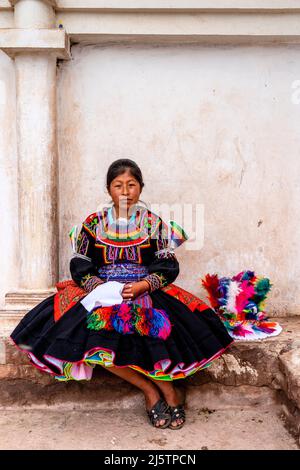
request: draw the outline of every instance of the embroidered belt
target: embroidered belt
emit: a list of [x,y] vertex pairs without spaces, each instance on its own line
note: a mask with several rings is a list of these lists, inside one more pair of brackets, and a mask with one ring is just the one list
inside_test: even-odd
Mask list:
[[98,269],[99,277],[106,282],[109,280],[112,280],[120,282],[132,282],[141,280],[149,274],[147,266],[139,264],[129,263],[116,263],[118,264],[113,264],[102,266]]
[[[138,264],[128,263],[118,263],[111,265],[106,265],[99,268],[98,272],[100,278],[106,282],[112,280],[125,283],[128,282],[134,282],[139,281],[149,274],[147,266]],[[127,303],[131,303],[147,308],[152,308],[152,300],[149,294],[146,292],[138,297],[132,301],[123,301]]]

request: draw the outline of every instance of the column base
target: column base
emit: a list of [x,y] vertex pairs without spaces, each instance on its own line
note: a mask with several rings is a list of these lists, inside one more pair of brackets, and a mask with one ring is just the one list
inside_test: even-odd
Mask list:
[[5,309],[9,314],[9,311],[14,311],[19,310],[24,311],[28,311],[48,297],[52,295],[57,292],[55,288],[48,288],[50,289],[20,290],[9,292],[5,295]]

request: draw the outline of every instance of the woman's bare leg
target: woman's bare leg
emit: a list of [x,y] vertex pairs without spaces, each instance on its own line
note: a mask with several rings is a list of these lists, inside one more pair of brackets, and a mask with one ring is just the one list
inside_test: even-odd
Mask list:
[[[118,367],[113,366],[111,367],[106,367],[102,366],[107,370],[139,388],[139,389],[143,391],[145,397],[146,407],[147,410],[150,410],[153,406],[159,399],[160,395],[159,391],[152,382],[144,377],[139,373],[127,367]],[[161,420],[155,425],[161,426],[165,424],[165,420]]]

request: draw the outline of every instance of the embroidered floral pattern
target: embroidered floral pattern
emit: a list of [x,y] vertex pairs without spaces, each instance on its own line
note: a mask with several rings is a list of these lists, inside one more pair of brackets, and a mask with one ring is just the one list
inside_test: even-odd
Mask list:
[[91,274],[86,274],[88,275],[83,276],[81,281],[80,284],[80,285],[85,291],[90,292],[98,286],[102,284],[103,284],[104,281],[100,279],[100,278],[96,276],[92,276]]

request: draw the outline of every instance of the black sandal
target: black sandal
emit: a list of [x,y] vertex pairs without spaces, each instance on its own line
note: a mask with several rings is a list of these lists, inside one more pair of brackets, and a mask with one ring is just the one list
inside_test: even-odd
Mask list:
[[[183,403],[173,407],[171,406],[169,406],[169,410],[171,414],[171,421],[168,428],[174,430],[182,428],[185,423],[185,412]],[[172,425],[172,422],[174,422],[178,419],[180,419],[184,421],[180,424],[175,425],[177,426]]]
[[[170,425],[171,421],[171,417],[168,404],[162,399],[159,399],[156,403],[149,411],[147,409],[147,412],[150,422],[155,428],[159,428],[162,429],[166,428]],[[165,424],[159,426],[155,425],[161,420],[165,420]]]

